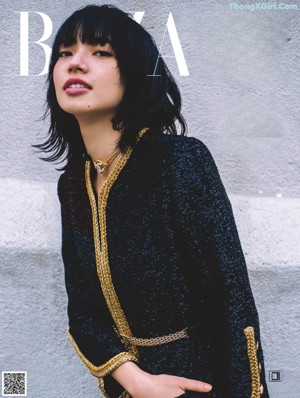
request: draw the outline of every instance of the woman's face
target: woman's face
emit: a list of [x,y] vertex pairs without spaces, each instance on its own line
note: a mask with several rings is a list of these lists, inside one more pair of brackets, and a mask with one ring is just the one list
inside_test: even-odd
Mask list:
[[61,46],[59,50],[59,57],[53,71],[53,77],[57,100],[61,108],[65,111],[72,114],[78,119],[82,117],[99,118],[106,116],[112,118],[118,105],[123,97],[124,89],[120,79],[120,74],[114,52],[109,44],[101,45],[95,45],[85,44],[78,40],[76,43],[68,47]]

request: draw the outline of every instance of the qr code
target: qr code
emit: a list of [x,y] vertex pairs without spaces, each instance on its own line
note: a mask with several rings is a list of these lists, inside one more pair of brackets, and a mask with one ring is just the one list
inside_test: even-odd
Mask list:
[[3,371],[2,374],[2,396],[27,396],[27,372],[23,371]]

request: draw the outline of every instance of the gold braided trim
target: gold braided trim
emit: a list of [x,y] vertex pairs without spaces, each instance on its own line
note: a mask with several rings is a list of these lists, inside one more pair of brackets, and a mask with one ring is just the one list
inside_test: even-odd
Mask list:
[[187,331],[187,327],[177,332],[153,338],[143,338],[131,337],[123,335],[119,335],[121,339],[125,345],[126,346],[130,345],[139,346],[154,346],[164,344],[181,339],[185,338],[189,338]]
[[[85,164],[85,177],[87,190],[91,206],[92,212],[93,227],[95,248],[96,265],[98,277],[100,282],[101,288],[109,310],[119,333],[131,337],[132,333],[124,313],[122,309],[117,295],[114,288],[111,276],[108,258],[108,250],[106,224],[106,209],[107,201],[110,189],[132,153],[132,147],[128,147],[126,151],[120,158],[111,172],[108,176],[101,190],[98,195],[98,211],[94,193],[92,187],[90,176],[91,161],[87,160]],[[138,361],[138,352],[135,346],[131,346],[130,348],[131,354],[135,355],[135,360]],[[136,142],[150,129],[144,128],[139,133]],[[100,229],[100,237],[99,234],[99,227]]]
[[[105,389],[104,380],[103,378],[99,378],[98,385],[100,390],[104,396],[106,398],[110,398]],[[125,390],[124,390],[118,398],[131,398],[130,394]]]
[[257,356],[256,343],[255,339],[254,328],[250,326],[249,326],[244,329],[244,333],[246,337],[247,345],[247,351],[250,365],[251,379],[251,383],[252,389],[251,398],[260,398],[261,394],[260,385],[260,374]]
[[68,328],[67,333],[69,338],[76,352],[92,374],[97,377],[104,377],[110,373],[120,365],[125,362],[130,361],[137,362],[136,357],[132,354],[128,352],[122,352],[116,355],[112,358],[102,365],[97,366],[90,362],[83,354],[80,350],[71,334]]
[[111,398],[107,395],[104,384],[104,379],[100,377],[98,380],[98,385],[100,390],[105,398]]
[[131,398],[131,395],[125,390],[120,396],[119,398]]
[[[97,272],[101,287],[104,296],[109,310],[115,323],[118,333],[123,333],[132,337],[132,333],[115,291],[112,281],[108,259],[108,250],[106,228],[106,206],[109,192],[111,187],[122,169],[125,165],[132,152],[132,148],[129,146],[124,155],[122,154],[119,160],[105,182],[98,196],[98,211],[94,193],[92,187],[90,176],[91,161],[86,161],[85,168],[85,175],[86,185],[92,211],[92,215],[94,238],[96,262]],[[113,370],[126,361],[131,361],[138,362],[138,352],[136,347],[130,347],[130,352],[120,353],[109,361],[113,361],[116,366],[109,371]],[[105,390],[104,382],[103,378],[105,374],[98,378],[98,386],[105,398],[109,398]],[[140,138],[150,129],[146,128],[140,131],[136,143]],[[130,398],[130,395],[125,389],[119,398]],[[118,358],[120,360],[114,361],[114,358]],[[100,228],[100,237],[99,234],[99,226]]]
[[[113,170],[108,176],[98,197],[98,212],[95,197],[92,187],[90,177],[90,171],[91,163],[88,159],[86,162],[85,172],[88,195],[91,203],[94,235],[96,263],[97,272],[103,294],[110,312],[119,332],[120,333],[132,336],[132,334],[119,301],[113,285],[108,260],[108,251],[106,227],[106,205],[109,191],[113,183],[124,166],[132,151],[130,146],[125,153],[121,157]],[[138,356],[137,350],[132,349],[133,353]],[[99,226],[101,235],[99,237]]]

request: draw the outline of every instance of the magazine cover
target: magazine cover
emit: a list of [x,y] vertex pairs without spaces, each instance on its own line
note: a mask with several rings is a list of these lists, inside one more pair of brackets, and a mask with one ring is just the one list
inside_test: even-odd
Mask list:
[[300,349],[299,328],[300,237],[299,58],[300,4],[298,0],[275,2],[180,0],[146,1],[124,0],[105,3],[82,0],[64,1],[10,0],[1,3],[1,55],[0,59],[1,103],[1,256],[0,301],[1,305],[0,346],[1,396],[40,398],[118,397],[145,398],[203,397],[218,398],[299,398]]

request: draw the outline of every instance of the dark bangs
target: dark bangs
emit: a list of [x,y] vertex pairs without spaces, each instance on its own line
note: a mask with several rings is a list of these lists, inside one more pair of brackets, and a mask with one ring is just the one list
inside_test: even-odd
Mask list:
[[64,24],[60,33],[57,39],[62,45],[69,46],[76,43],[77,39],[78,39],[83,43],[94,45],[100,44],[102,45],[112,41],[108,38],[112,35],[111,34],[112,25],[108,18],[105,18],[101,12],[98,16],[95,12],[91,15],[86,15],[83,13],[78,15],[77,19],[75,14],[73,18],[68,21]]

